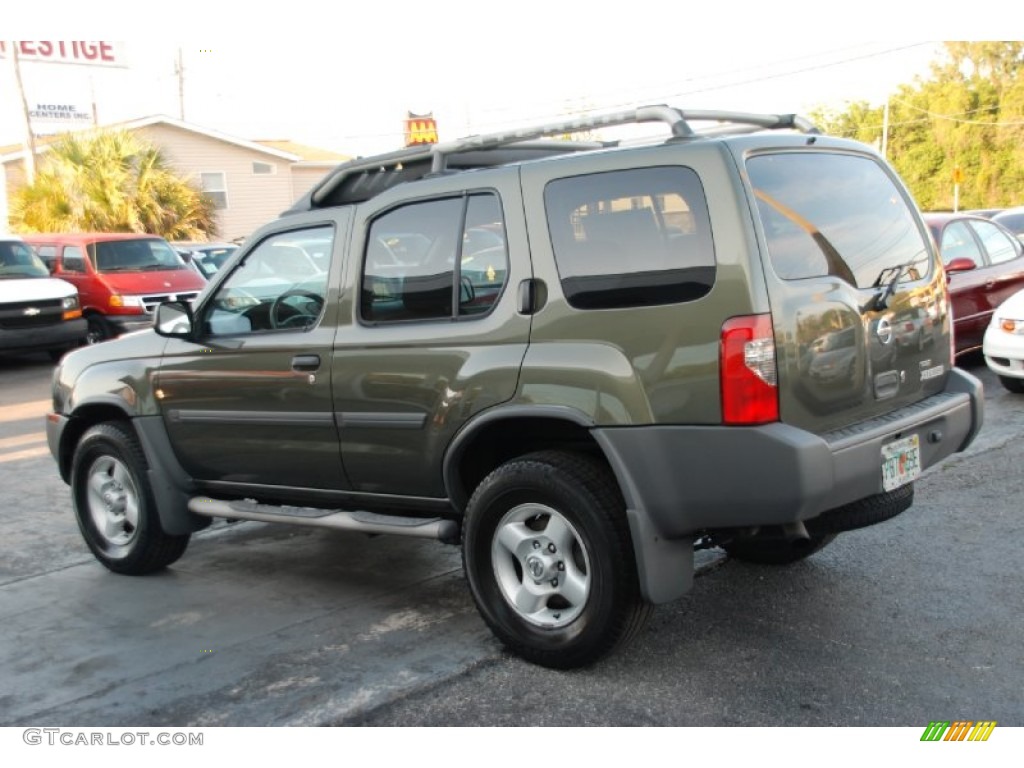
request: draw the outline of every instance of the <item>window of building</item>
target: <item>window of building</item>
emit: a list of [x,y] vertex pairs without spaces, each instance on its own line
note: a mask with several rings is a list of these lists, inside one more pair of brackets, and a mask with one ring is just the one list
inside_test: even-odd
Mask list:
[[276,173],[276,168],[273,164],[257,161],[253,161],[252,166],[252,173],[255,175],[268,174],[272,174]]
[[374,221],[369,228],[363,271],[361,309],[362,320],[372,323],[479,316],[488,313],[500,297],[507,280],[508,258],[504,224],[500,202],[495,194],[483,193],[414,203],[389,211]]
[[226,209],[228,206],[226,182],[226,174],[223,172],[205,172],[200,174],[202,191],[213,200],[217,209]]
[[706,203],[699,179],[692,170],[680,167],[654,167],[585,175],[551,181],[545,189],[545,204],[551,238],[563,291],[571,307],[593,309],[657,305],[695,300],[707,294],[715,282],[716,266]]

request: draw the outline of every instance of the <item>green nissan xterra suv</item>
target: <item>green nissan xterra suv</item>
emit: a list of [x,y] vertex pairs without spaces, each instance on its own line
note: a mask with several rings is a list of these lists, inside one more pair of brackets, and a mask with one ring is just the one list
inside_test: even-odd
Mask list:
[[[556,667],[587,665],[639,630],[652,605],[678,598],[691,587],[695,547],[718,546],[735,558],[762,563],[792,563],[822,548],[840,532],[886,520],[911,506],[916,476],[971,442],[983,422],[980,382],[952,366],[950,305],[942,265],[912,199],[892,169],[869,146],[825,136],[797,116],[691,111],[657,107],[408,149],[342,164],[280,218],[256,232],[194,302],[160,305],[154,329],[74,352],[55,371],[47,437],[63,478],[70,484],[79,527],[96,557],[113,572],[140,574],[165,567],[183,555],[190,535],[218,517],[429,537],[461,546],[471,594],[486,623],[509,648],[535,663]],[[544,139],[641,121],[664,123],[669,137],[627,144]],[[901,345],[893,319],[912,310],[923,316],[923,344]]]

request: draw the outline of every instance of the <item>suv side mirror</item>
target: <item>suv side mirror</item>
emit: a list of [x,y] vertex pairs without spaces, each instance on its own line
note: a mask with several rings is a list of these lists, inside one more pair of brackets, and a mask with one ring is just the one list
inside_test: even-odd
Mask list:
[[155,330],[160,336],[183,338],[191,336],[193,329],[193,318],[190,305],[185,302],[177,301],[162,303],[157,308],[154,323]]
[[947,275],[951,274],[975,269],[977,266],[973,260],[961,257],[962,258],[955,258],[945,265],[945,271]]

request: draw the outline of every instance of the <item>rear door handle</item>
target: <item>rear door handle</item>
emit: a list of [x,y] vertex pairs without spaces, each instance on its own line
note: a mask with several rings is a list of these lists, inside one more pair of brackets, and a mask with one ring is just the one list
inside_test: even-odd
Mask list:
[[298,355],[292,358],[291,365],[293,370],[299,372],[312,372],[319,369],[321,362],[319,355],[313,354],[308,355]]

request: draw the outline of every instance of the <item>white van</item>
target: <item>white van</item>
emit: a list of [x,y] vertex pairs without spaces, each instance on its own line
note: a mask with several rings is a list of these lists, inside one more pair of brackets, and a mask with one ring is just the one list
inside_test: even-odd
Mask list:
[[0,234],[0,353],[11,351],[47,351],[55,360],[68,349],[84,344],[87,332],[87,323],[83,317],[77,289],[69,282],[51,277],[45,264],[22,239],[16,236]]

